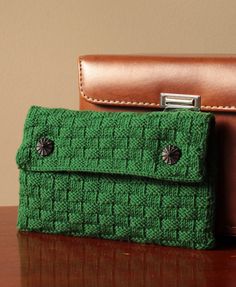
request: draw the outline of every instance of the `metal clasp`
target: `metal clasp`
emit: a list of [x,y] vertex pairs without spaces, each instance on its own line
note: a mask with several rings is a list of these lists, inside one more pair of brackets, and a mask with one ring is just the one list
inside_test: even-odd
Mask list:
[[184,108],[189,109],[200,110],[201,104],[201,97],[198,95],[177,94],[167,93],[161,93],[160,96],[160,107],[165,109],[174,108],[172,109]]

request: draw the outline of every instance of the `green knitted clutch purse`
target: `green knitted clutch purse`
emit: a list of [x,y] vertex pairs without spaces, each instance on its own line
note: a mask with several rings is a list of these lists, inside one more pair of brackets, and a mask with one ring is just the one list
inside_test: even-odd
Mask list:
[[167,112],[149,112],[145,113],[76,111],[61,109],[52,109],[33,106],[28,113],[24,128],[23,141],[17,153],[17,163],[20,170],[20,199],[18,215],[18,229],[25,231],[31,231],[79,236],[85,236],[145,243],[154,243],[170,246],[181,246],[199,249],[212,248],[214,244],[214,206],[215,206],[212,145],[212,133],[214,125],[214,116],[209,113],[195,112],[186,110]]

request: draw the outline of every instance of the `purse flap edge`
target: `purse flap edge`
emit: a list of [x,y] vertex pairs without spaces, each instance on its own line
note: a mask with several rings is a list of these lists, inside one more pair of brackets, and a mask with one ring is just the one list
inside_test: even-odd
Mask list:
[[[45,108],[33,106],[29,111],[25,124],[22,144],[18,150],[16,159],[19,168],[31,171],[52,172],[84,172],[118,174],[146,177],[175,182],[200,182],[206,177],[206,167],[207,149],[210,123],[213,119],[213,115],[208,113],[199,113],[187,111],[163,113],[152,112],[148,113],[124,113],[79,111]],[[45,157],[38,153],[37,143],[44,138],[48,138],[54,142],[54,149],[50,155]],[[176,147],[180,152],[176,154],[178,162],[174,164],[164,161],[163,153],[169,146]],[[114,144],[114,149],[110,148]]]

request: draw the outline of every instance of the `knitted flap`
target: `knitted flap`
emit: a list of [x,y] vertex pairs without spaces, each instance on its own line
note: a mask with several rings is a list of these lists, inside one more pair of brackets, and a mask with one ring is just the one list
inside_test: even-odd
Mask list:
[[[23,141],[17,153],[17,161],[19,168],[26,170],[39,171],[89,172],[143,176],[156,179],[178,182],[201,182],[206,174],[206,163],[208,136],[210,128],[210,124],[213,120],[213,114],[183,110],[171,112],[150,112],[146,113],[74,111],[61,109],[52,109],[33,106],[29,112],[25,124]],[[53,142],[53,150],[48,156],[42,156],[36,148],[37,144],[42,138],[46,138]],[[176,147],[178,151],[177,163],[172,164],[165,160],[165,152],[169,146]]]

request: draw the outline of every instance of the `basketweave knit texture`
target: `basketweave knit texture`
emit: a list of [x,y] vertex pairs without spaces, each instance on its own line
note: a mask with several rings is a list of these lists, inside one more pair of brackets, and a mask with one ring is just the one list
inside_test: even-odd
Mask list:
[[[212,114],[187,111],[135,113],[78,111],[32,107],[29,112],[25,123],[23,141],[17,153],[17,163],[20,169],[20,199],[18,219],[18,228],[23,230],[81,236],[86,236],[149,243],[155,243],[171,246],[181,246],[201,249],[214,247],[214,197],[213,178],[209,163],[210,140],[211,129],[214,118]],[[181,156],[175,165],[167,165],[162,158],[162,150],[169,145],[177,146],[181,151]],[[50,155],[43,157],[36,150],[37,142],[42,136],[54,141],[54,150]]]

